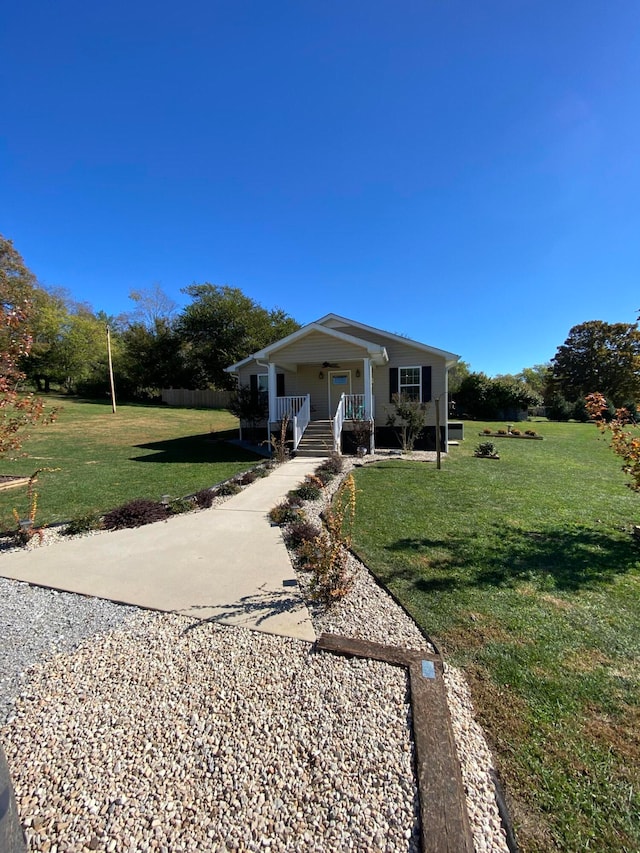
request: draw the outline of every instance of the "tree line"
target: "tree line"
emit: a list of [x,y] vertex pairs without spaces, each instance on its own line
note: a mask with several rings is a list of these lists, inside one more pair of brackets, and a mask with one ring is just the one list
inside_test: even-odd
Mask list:
[[11,241],[0,235],[0,256],[3,315],[17,319],[17,308],[23,341],[16,365],[24,380],[41,394],[54,390],[99,398],[108,392],[106,329],[110,330],[112,354],[118,396],[123,399],[154,399],[163,387],[204,388],[230,388],[231,380],[224,368],[299,328],[299,324],[283,310],[265,308],[234,287],[209,283],[193,284],[182,290],[192,300],[182,310],[159,286],[131,292],[132,310],[114,317],[85,303],[75,301],[67,290],[40,286]]
[[[1,354],[4,382],[16,388],[16,382],[7,379],[6,351],[16,371],[39,392],[57,390],[98,398],[108,393],[106,327],[110,329],[118,397],[125,399],[154,399],[163,387],[206,388],[230,388],[232,381],[223,369],[299,328],[299,324],[282,309],[263,307],[234,287],[209,283],[193,284],[182,290],[191,301],[182,309],[157,286],[130,292],[131,311],[113,317],[77,301],[65,289],[41,287],[10,240],[0,236],[0,284],[2,303]],[[640,393],[640,333],[637,323],[607,323],[596,319],[573,327],[551,361],[525,368],[519,374],[504,374],[492,378],[481,372],[472,372],[466,362],[460,361],[450,372],[451,415],[481,419],[514,419],[532,407],[544,405],[549,418],[588,420],[584,398],[594,391],[605,396],[610,414],[625,406],[635,415]]]
[[640,331],[637,323],[609,323],[596,319],[574,326],[550,362],[523,369],[520,373],[500,375],[490,379],[485,373],[472,373],[463,361],[455,368],[451,376],[450,389],[455,415],[478,419],[513,419],[533,407],[543,407],[547,418],[560,421],[575,420],[586,422],[591,417],[585,402],[587,395],[597,392],[605,399],[606,407],[602,417],[612,419],[617,409],[625,408],[633,419],[637,419],[640,400]]

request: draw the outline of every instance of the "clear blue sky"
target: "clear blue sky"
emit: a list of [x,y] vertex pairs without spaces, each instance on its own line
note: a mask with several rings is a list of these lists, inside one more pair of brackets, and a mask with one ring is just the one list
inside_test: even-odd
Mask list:
[[365,0],[334,1],[150,0],[22,0],[4,5],[0,35],[3,122],[0,133],[0,232],[11,239],[44,285],[67,287],[75,297],[114,314],[131,309],[128,292],[158,284],[182,304],[180,288],[197,281],[234,285],[267,307],[281,307],[303,324],[332,311],[456,352],[476,370],[501,374],[550,359],[573,325],[592,319],[634,322],[640,305],[640,4],[635,0]]

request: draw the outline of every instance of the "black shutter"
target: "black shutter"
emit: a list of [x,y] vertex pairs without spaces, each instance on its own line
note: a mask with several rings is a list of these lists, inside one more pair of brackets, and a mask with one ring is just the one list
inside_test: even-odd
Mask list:
[[398,393],[399,384],[399,373],[397,367],[389,367],[389,402],[393,402],[393,395]]
[[425,403],[430,401],[432,396],[432,370],[431,366],[422,366],[422,402]]
[[251,374],[249,378],[250,382],[250,386],[251,398],[254,403],[257,403],[258,395],[258,379],[257,374]]
[[276,395],[279,397],[285,397],[285,378],[284,374],[278,373],[276,377]]

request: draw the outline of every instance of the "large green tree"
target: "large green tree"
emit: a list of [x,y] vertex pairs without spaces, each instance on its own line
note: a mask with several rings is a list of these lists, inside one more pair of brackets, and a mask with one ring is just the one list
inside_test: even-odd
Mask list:
[[176,329],[183,342],[185,362],[191,375],[193,387],[212,386],[222,388],[231,387],[230,376],[223,369],[298,329],[300,324],[280,309],[266,309],[244,294],[237,288],[204,283],[191,285],[182,291],[194,300],[183,311],[176,322]]
[[569,401],[576,401],[595,391],[602,393],[615,407],[640,398],[640,333],[637,323],[608,323],[597,320],[574,326],[552,360],[552,379],[555,390]]
[[23,393],[22,386],[25,376],[20,365],[32,348],[32,323],[34,295],[36,288],[36,279],[11,241],[0,235],[0,456],[19,450],[24,439],[27,427],[45,419],[42,401],[32,395]]

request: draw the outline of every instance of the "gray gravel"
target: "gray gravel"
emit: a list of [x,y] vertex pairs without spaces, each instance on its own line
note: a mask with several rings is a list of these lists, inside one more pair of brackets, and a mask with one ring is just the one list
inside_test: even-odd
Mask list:
[[25,682],[25,671],[34,664],[58,652],[71,651],[84,639],[100,632],[107,631],[127,621],[136,609],[97,599],[37,587],[0,577],[0,620],[2,641],[0,645],[0,723],[5,721]]

